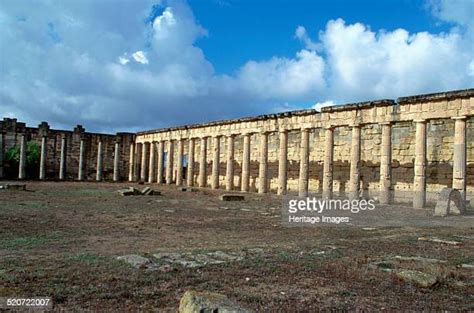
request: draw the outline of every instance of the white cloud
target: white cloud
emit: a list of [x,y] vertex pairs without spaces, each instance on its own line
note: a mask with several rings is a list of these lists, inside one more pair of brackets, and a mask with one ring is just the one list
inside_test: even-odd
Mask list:
[[[320,37],[312,40],[304,26],[298,26],[295,35],[305,46],[292,57],[275,56],[265,60],[249,60],[232,75],[217,75],[204,53],[195,43],[198,39],[207,36],[207,32],[196,20],[189,6],[181,0],[164,2],[160,13],[148,22],[144,21],[155,1],[121,1],[119,11],[114,1],[97,1],[47,2],[33,11],[19,1],[7,1],[0,9],[0,42],[2,56],[0,70],[0,112],[7,112],[32,125],[46,119],[56,127],[72,127],[79,122],[91,130],[137,130],[269,112],[301,106],[319,108],[332,104],[472,87],[474,80],[474,55],[471,37],[474,25],[468,15],[472,0],[456,7],[449,1],[432,2],[432,10],[439,19],[452,23],[452,29],[445,33],[411,33],[406,30],[374,31],[362,23],[347,24],[341,19],[329,21],[324,30],[314,30]],[[50,23],[55,35],[52,39],[45,30]]]
[[319,112],[323,107],[333,106],[337,104],[335,102],[331,100],[328,100],[323,102],[318,102],[311,107]]
[[136,52],[132,54],[132,56],[136,62],[143,64],[148,64],[149,62],[144,52],[142,51],[136,51]]

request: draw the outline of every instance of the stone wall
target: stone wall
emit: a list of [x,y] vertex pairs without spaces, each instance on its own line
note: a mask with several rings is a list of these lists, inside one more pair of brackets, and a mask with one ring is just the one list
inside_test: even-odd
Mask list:
[[[49,129],[49,125],[44,122],[37,127],[27,127],[25,123],[19,122],[15,119],[4,118],[0,123],[0,134],[3,131],[2,141],[0,147],[4,155],[12,147],[16,145],[20,145],[20,135],[24,134],[27,142],[36,142],[40,147],[44,130],[47,136],[46,163],[46,179],[55,179],[59,178],[59,174],[61,150],[62,138],[66,139],[66,156],[65,179],[78,179],[80,141],[84,138],[85,146],[84,171],[84,179],[95,179],[96,175],[98,146],[98,142],[102,140],[103,166],[103,175],[104,179],[112,179],[113,173],[113,163],[115,151],[115,143],[118,139],[120,143],[119,172],[121,179],[127,179],[128,177],[130,143],[134,140],[134,134],[124,133],[118,133],[114,135],[92,133],[86,132],[82,126],[78,125],[73,131]],[[10,173],[10,177],[5,178],[18,178],[18,168],[12,169],[3,168],[4,173]],[[29,178],[38,178],[38,172],[34,176]]]

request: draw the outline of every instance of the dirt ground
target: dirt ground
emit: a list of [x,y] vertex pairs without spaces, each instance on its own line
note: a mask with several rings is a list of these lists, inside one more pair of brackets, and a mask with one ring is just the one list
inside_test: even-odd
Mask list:
[[[182,294],[189,289],[220,292],[251,311],[311,311],[325,309],[360,310],[474,310],[474,270],[467,265],[474,264],[474,216],[439,218],[430,217],[430,211],[398,206],[385,206],[390,215],[384,219],[425,221],[425,226],[381,226],[366,228],[359,225],[343,225],[300,227],[285,227],[281,220],[281,198],[275,195],[245,194],[247,200],[240,202],[222,202],[217,191],[178,191],[176,187],[151,185],[163,194],[159,196],[121,196],[115,191],[131,184],[59,182],[27,182],[27,191],[0,190],[0,297],[51,296],[54,303],[54,310],[81,310],[116,311],[147,310],[176,312]],[[173,263],[165,270],[137,269],[125,262],[117,260],[118,256],[134,254],[153,259],[159,265],[154,253],[198,255],[216,252],[242,255],[241,259],[198,267],[189,267]],[[436,284],[426,288],[400,278],[396,273],[401,269],[416,270],[436,277]],[[398,260],[394,256],[431,258],[442,261]],[[421,237],[454,241],[458,244],[418,240]]]

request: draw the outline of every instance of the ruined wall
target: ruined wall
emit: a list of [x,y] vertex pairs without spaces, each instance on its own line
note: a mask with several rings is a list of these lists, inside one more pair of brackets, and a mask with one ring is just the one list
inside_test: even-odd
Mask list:
[[[47,138],[46,179],[55,179],[59,178],[59,174],[62,137],[66,138],[66,179],[77,179],[78,174],[80,143],[82,137],[85,141],[85,159],[84,169],[85,179],[95,179],[97,163],[98,142],[102,140],[103,166],[103,173],[104,179],[112,179],[113,171],[113,164],[116,140],[121,141],[120,150],[120,158],[119,171],[121,179],[128,179],[129,157],[130,144],[134,139],[134,134],[124,133],[119,133],[115,135],[101,134],[85,132],[84,128],[79,125],[72,131],[49,129],[49,126],[45,123],[40,124],[39,127],[28,127],[23,123],[19,122],[15,119],[4,118],[0,123],[0,132],[3,131],[3,139],[0,147],[5,155],[10,148],[16,145],[20,145],[20,135],[25,134],[27,142],[35,142],[41,147],[42,135],[42,129],[46,128]],[[18,167],[10,169],[4,168],[5,175],[10,174],[10,178],[18,178]],[[38,178],[38,173],[34,173],[34,176],[28,178]],[[5,167],[8,166],[4,161]]]

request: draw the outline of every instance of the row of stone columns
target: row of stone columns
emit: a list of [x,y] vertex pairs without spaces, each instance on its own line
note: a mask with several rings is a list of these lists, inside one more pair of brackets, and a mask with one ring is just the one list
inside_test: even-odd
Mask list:
[[[18,179],[26,179],[26,153],[27,147],[25,134],[20,134],[20,155]],[[66,179],[67,147],[67,141],[66,136],[64,133],[61,137],[60,163],[59,170],[59,179],[62,180]],[[45,180],[46,178],[47,143],[47,136],[42,136],[40,151],[39,176],[39,180]],[[85,162],[85,154],[86,150],[85,143],[85,138],[80,139],[79,159],[77,179],[82,182],[85,178],[84,170]],[[103,142],[99,139],[97,146],[96,181],[103,181]],[[115,142],[113,169],[113,181],[119,181],[120,179],[119,171],[120,163],[120,141]],[[130,154],[131,159],[135,152],[131,149]],[[133,179],[131,172],[129,174],[129,180]]]
[[[418,208],[424,207],[426,202],[426,168],[427,164],[426,155],[426,120],[414,120],[416,128],[413,194],[413,207]],[[381,124],[380,192],[379,201],[384,204],[390,203],[391,200],[392,124],[388,122]],[[455,139],[453,163],[453,188],[459,189],[465,197],[466,183],[466,117],[455,118]],[[357,124],[351,126],[352,133],[350,163],[349,197],[354,200],[360,196],[361,136],[361,125]],[[334,127],[326,127],[325,132],[325,152],[323,164],[323,177],[322,190],[324,198],[332,198],[333,192]],[[309,172],[309,138],[310,128],[302,128],[301,132],[300,155],[300,164],[298,190],[299,196],[307,196],[308,192]],[[288,136],[288,130],[281,130],[279,134],[278,173],[278,194],[285,194],[287,190]],[[257,187],[259,193],[268,193],[268,132],[261,132],[259,136],[259,173]],[[243,148],[241,182],[241,191],[249,192],[250,172],[251,134],[246,132],[243,136]],[[234,135],[227,136],[226,171],[225,185],[226,190],[233,190],[234,166]],[[211,188],[215,189],[219,188],[219,174],[221,136],[214,136],[212,143],[212,157]],[[200,141],[200,149],[199,170],[197,182],[199,187],[205,187],[207,183],[207,137],[202,137]],[[145,180],[147,164],[149,172],[149,182],[153,182],[155,175],[155,146],[151,149],[149,164],[146,159],[149,144],[143,144],[141,180]],[[194,186],[195,139],[191,138],[189,142],[186,185]],[[167,141],[166,183],[171,185],[173,177],[173,141]],[[178,147],[178,155],[176,176],[176,185],[183,184],[182,177],[183,163],[182,165],[184,139],[176,140]],[[158,165],[157,182],[162,184],[163,170],[163,150],[164,142],[158,142]],[[131,147],[131,160],[135,148]],[[133,178],[130,173],[129,180]]]

